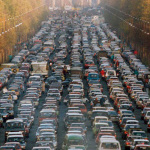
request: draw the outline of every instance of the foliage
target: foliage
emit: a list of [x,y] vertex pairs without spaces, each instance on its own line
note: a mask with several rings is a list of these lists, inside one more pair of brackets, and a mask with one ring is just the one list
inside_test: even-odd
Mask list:
[[33,35],[39,26],[41,21],[44,20],[47,15],[48,11],[47,7],[46,0],[1,0],[0,3],[0,55],[2,55],[1,51],[2,53],[2,50],[4,54],[3,58],[1,56],[0,59],[2,59],[4,60],[0,60],[0,63],[8,60],[8,55],[12,55],[13,53],[12,48],[15,44],[19,44],[24,41],[27,41],[30,36]]
[[[149,40],[150,40],[150,30],[150,0],[102,0],[102,5],[113,13],[117,15],[117,17],[113,15],[107,11],[104,11],[104,16],[105,14],[106,21],[110,23],[112,27],[116,29],[123,40],[127,42],[128,44],[132,45],[133,48],[138,50],[140,58],[144,61],[143,62],[150,65],[150,54],[149,50],[150,44]],[[130,23],[134,26],[130,26],[129,24]],[[120,19],[118,18],[122,18],[124,21],[123,21]],[[121,11],[123,12],[118,12]]]

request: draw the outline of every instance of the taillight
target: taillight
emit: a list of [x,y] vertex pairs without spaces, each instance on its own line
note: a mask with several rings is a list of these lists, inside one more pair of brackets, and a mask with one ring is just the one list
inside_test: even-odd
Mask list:
[[148,124],[148,127],[150,127],[150,124]]
[[129,133],[127,131],[123,131],[125,132],[123,133],[127,135]]
[[126,142],[126,145],[130,145],[130,142]]
[[147,79],[145,79],[145,81],[147,84],[149,80]]

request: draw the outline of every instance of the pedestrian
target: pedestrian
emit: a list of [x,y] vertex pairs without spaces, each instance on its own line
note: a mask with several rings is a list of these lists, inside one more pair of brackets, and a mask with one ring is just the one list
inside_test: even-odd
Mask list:
[[49,67],[51,71],[52,69],[52,67],[53,63],[51,59],[49,62]]
[[65,78],[63,72],[61,75],[61,80],[64,81],[65,81]]
[[116,64],[116,68],[120,67],[119,66],[119,61],[117,59]]
[[111,55],[111,59],[113,62],[114,58],[114,55],[115,54]]
[[12,100],[12,96],[13,95],[9,94],[8,100]]
[[93,59],[96,59],[97,55],[95,52],[93,57],[95,58]]
[[91,102],[90,105],[90,109],[94,108],[93,107],[93,102]]
[[102,98],[100,100],[100,104],[103,108],[105,101],[105,99],[103,95]]
[[118,68],[116,71],[116,76],[118,77],[120,74],[120,70]]
[[138,51],[136,50],[134,50],[134,55],[136,55],[137,57]]
[[105,75],[105,72],[103,68],[100,73],[103,79],[104,79]]
[[134,73],[138,79],[138,77],[139,73],[137,69],[136,70],[135,68]]
[[45,92],[45,83],[43,79],[42,86],[42,94],[46,93]]
[[93,101],[94,105],[95,107],[98,102],[98,98],[95,98],[94,103]]
[[3,89],[3,94],[7,92],[8,92],[6,85]]
[[63,73],[65,79],[66,81],[68,71],[67,68],[66,64],[65,66],[64,64]]

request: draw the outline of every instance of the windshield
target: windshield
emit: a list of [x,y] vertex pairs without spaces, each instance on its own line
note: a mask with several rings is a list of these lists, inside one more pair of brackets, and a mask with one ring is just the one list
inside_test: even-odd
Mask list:
[[84,140],[82,139],[75,139],[71,140],[68,140],[68,145],[84,145]]
[[49,117],[55,117],[55,113],[53,112],[42,112],[41,115],[42,118]]
[[24,143],[24,138],[22,137],[10,137],[10,139],[9,137],[7,141],[10,142],[17,142]]
[[91,83],[95,84],[94,83],[96,84],[100,82],[97,80],[91,80],[89,81],[90,85]]
[[93,112],[92,115],[92,117],[101,116],[106,116],[107,118],[108,114],[107,112]]
[[139,147],[137,147],[136,150],[150,150],[150,145],[149,147],[141,146]]
[[98,75],[96,74],[91,74],[90,77],[93,78],[98,78]]
[[146,137],[146,134],[143,132],[134,132],[133,135],[135,136],[139,136]]
[[114,150],[119,149],[119,144],[117,143],[113,143],[109,142],[111,143],[102,143],[101,147],[104,149],[116,149]]
[[29,78],[29,82],[34,81],[40,81],[40,78]]
[[83,117],[81,116],[68,116],[68,122],[76,122],[74,123],[78,122],[82,122],[83,121]]
[[55,139],[55,137],[40,137],[39,140],[42,141],[54,141]]
[[20,122],[10,122],[6,123],[6,127],[7,129],[11,129],[20,128],[18,129],[24,128],[24,123]]
[[78,98],[76,99],[80,98],[79,99],[83,97],[80,95],[69,95],[69,98]]
[[118,115],[115,111],[111,111],[107,113],[110,115],[113,116],[118,116]]

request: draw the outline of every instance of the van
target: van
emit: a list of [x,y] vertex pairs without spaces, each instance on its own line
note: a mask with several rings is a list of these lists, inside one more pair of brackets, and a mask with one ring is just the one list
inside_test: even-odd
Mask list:
[[37,74],[41,74],[46,77],[48,77],[48,70],[47,61],[42,61],[44,62],[32,62],[31,65],[32,70],[31,71],[31,75]]
[[102,138],[101,137],[99,146],[98,150],[121,150],[121,147],[119,141],[117,141],[117,140],[112,138],[111,140],[109,139]]

